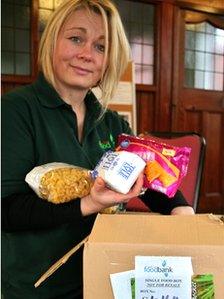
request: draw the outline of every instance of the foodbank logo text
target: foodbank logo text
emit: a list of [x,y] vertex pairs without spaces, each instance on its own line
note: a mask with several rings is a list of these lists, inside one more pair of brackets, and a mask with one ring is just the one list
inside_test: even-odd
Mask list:
[[170,266],[167,266],[167,264],[165,260],[162,263],[161,267],[159,266],[144,266],[144,272],[151,273],[163,273],[166,278],[171,272],[172,274],[173,270]]

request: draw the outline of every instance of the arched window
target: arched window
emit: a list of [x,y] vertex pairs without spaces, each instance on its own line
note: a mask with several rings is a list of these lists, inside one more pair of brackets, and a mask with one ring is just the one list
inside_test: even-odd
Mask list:
[[184,83],[186,87],[193,88],[203,89],[208,90],[215,90],[220,91],[224,89],[224,29],[219,28],[208,20],[203,20],[203,19],[199,22],[186,22],[185,27],[185,78]]

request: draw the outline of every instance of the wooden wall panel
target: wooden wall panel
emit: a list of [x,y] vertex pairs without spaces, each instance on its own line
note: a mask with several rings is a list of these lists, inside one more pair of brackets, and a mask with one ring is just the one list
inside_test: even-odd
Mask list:
[[207,185],[211,187],[208,188],[208,192],[220,192],[220,184],[221,182],[219,178],[219,173],[218,169],[220,169],[216,163],[214,163],[214,156],[217,156],[222,157],[223,155],[223,150],[221,140],[222,142],[222,138],[217,138],[217,136],[221,136],[223,132],[223,128],[221,126],[222,121],[221,118],[221,114],[215,113],[207,113],[207,118],[206,123],[208,128],[210,129],[205,132],[206,133],[206,137],[208,141],[207,152],[207,168],[210,170],[208,174]]
[[12,90],[21,86],[23,85],[20,83],[7,82],[3,82],[1,86],[1,93],[3,94]]
[[137,116],[138,114],[137,121],[137,130],[138,134],[141,133],[148,131],[151,131],[155,129],[155,96],[154,92],[138,91],[137,92]]
[[[204,176],[202,190],[202,199],[200,202],[200,211],[203,212],[224,213],[223,206],[223,183],[222,181],[224,164],[223,159],[216,159],[216,157],[223,157],[223,116],[218,113],[205,113],[204,119],[204,123],[206,123],[205,130],[205,135],[207,143],[206,154],[206,162],[204,172]],[[222,165],[218,164],[221,163]]]
[[202,129],[202,113],[198,111],[192,112],[194,111],[186,111],[186,114],[184,124],[184,131],[188,131],[190,132],[195,131],[193,132],[201,133]]
[[[158,29],[160,30],[159,34],[159,38],[158,53],[159,57],[157,74],[158,80],[158,89],[156,107],[155,113],[157,113],[156,122],[156,130],[169,131],[171,127],[170,116],[171,87],[172,77],[172,43],[170,42],[173,38],[173,6],[170,2],[165,2],[160,6],[158,17],[160,21]],[[162,121],[160,120],[162,115]]]

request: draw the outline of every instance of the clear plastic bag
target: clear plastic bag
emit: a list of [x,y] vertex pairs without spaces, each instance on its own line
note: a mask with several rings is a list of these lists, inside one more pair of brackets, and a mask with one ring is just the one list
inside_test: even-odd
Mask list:
[[29,185],[36,193],[39,197],[56,204],[68,202],[77,198],[83,197],[89,194],[93,183],[93,181],[89,170],[72,165],[64,163],[56,162],[52,162],[54,163],[49,163],[33,168],[26,176],[25,180]]

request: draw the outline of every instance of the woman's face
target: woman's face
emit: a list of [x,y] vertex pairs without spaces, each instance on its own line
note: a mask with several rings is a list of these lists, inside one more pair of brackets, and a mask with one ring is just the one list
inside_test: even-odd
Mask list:
[[95,86],[100,79],[102,74],[105,46],[105,34],[103,20],[101,16],[93,12],[90,14],[84,9],[79,9],[71,14],[71,15],[60,30],[53,55],[53,66],[56,83],[60,88],[70,88],[82,90],[87,90],[92,87]]

